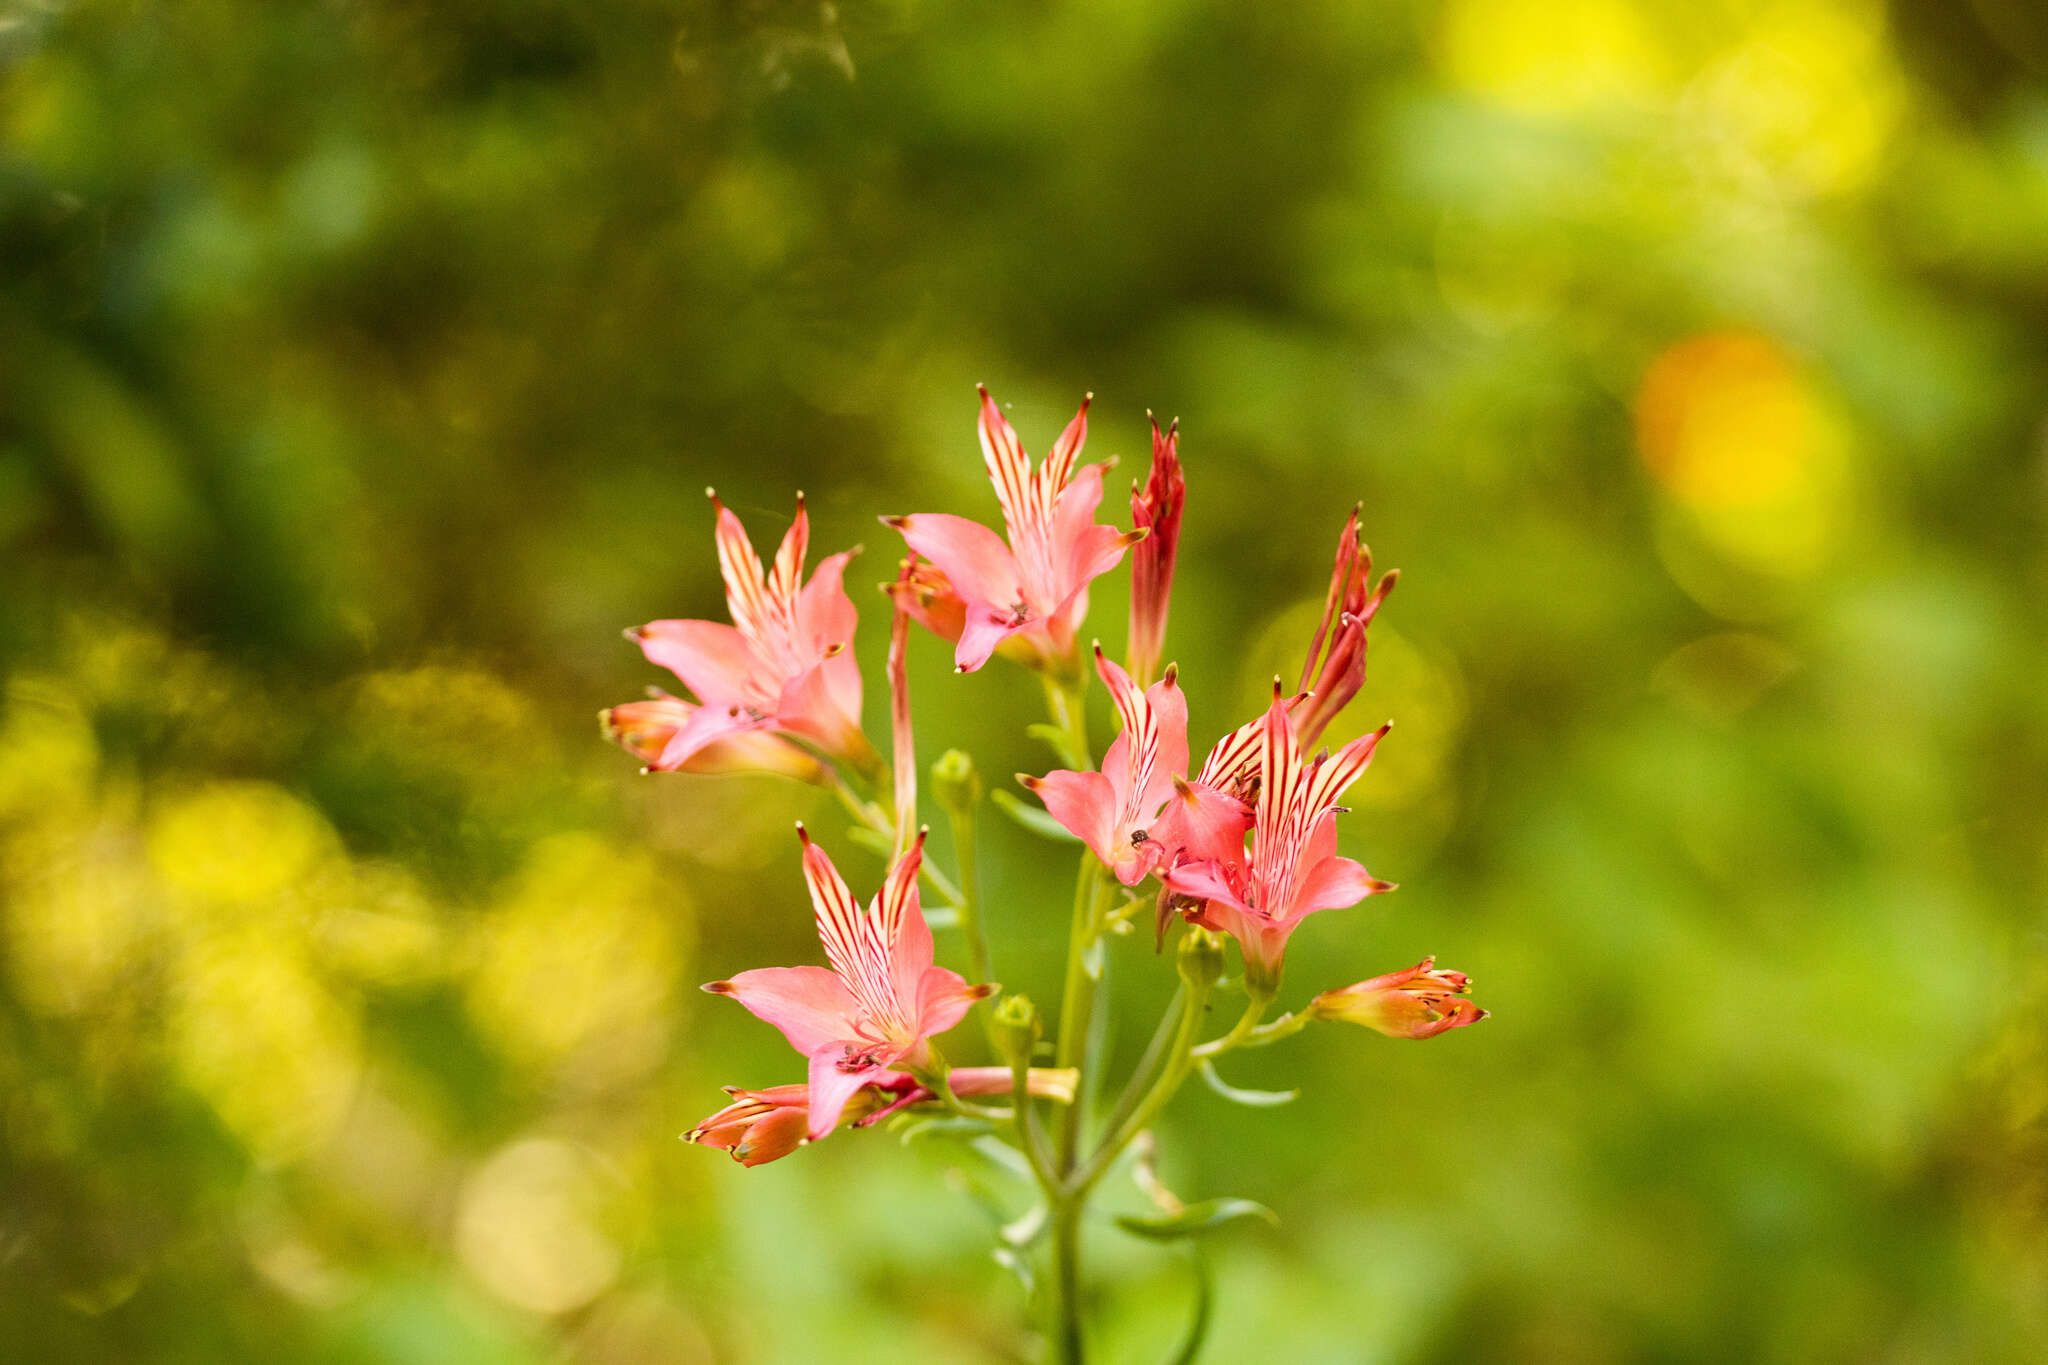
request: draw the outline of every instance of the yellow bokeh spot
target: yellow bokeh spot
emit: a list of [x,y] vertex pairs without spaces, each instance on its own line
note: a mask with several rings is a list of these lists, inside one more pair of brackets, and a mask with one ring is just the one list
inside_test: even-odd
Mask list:
[[319,812],[273,784],[257,782],[216,783],[165,801],[149,823],[148,846],[151,860],[167,883],[180,890],[220,902],[256,902],[276,897],[294,885],[322,860],[339,850],[333,832]]
[[688,910],[679,889],[666,881],[646,854],[614,847],[589,834],[555,835],[535,846],[502,902],[479,924],[475,971],[467,989],[471,1009],[483,1028],[517,1063],[550,1070],[574,1059],[579,1078],[597,1084],[642,1074],[664,1055],[686,937]]
[[455,1247],[464,1267],[500,1300],[535,1313],[558,1314],[584,1306],[613,1284],[623,1265],[622,1252],[603,1226],[606,1187],[595,1159],[580,1148],[555,1139],[531,1138],[513,1143],[492,1156],[464,1184],[455,1225]]
[[1668,85],[1670,60],[1636,8],[1622,0],[1560,0],[1536,5],[1522,0],[1452,0],[1443,13],[1436,44],[1440,67],[1454,84],[1520,112],[1535,114],[1572,114],[1653,98]]
[[292,945],[260,925],[210,935],[188,951],[181,964],[168,1025],[170,1045],[185,1079],[264,1161],[279,1162],[305,1154],[338,1125],[357,1082],[360,1066],[353,1016],[336,1001]]
[[8,845],[4,863],[8,957],[17,989],[26,1005],[44,1015],[82,1016],[97,1013],[142,963],[143,951],[160,923],[151,879],[135,852],[132,832],[111,821],[74,829],[64,820],[17,833]]
[[1687,126],[1702,135],[1710,154],[1764,171],[1781,184],[1806,193],[1838,193],[1867,184],[1879,167],[1885,147],[1907,111],[1906,85],[1889,51],[1880,7],[1871,0],[1789,0],[1771,7],[1750,30],[1749,39],[1705,71],[1684,94],[1680,112]]
[[1681,529],[1739,570],[1780,578],[1803,578],[1819,570],[1838,540],[1847,510],[1848,436],[1842,419],[1805,370],[1775,340],[1748,330],[1727,330],[1693,336],[1671,347],[1651,363],[1635,396],[1635,420],[1639,456],[1681,508]]
[[75,811],[89,799],[100,753],[90,722],[76,704],[57,685],[21,681],[10,687],[4,721],[0,721],[0,818],[28,816],[47,817],[69,810]]
[[395,863],[369,862],[346,869],[331,889],[322,887],[312,931],[323,962],[362,981],[391,986],[413,986],[441,974],[448,951],[438,910],[410,872]]

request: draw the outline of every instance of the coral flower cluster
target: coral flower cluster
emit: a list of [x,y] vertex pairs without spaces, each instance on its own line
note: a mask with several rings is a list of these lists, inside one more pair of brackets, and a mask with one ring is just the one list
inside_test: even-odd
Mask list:
[[[800,863],[825,964],[754,968],[706,986],[774,1026],[805,1061],[803,1083],[727,1091],[732,1101],[684,1135],[752,1167],[846,1128],[867,1128],[909,1110],[935,1110],[1016,1150],[1040,1188],[1041,1212],[1016,1223],[1024,1250],[1043,1244],[1052,1263],[1058,1355],[1079,1360],[1076,1228],[1093,1189],[1194,1070],[1214,1081],[1213,1058],[1326,1020],[1356,1022],[1393,1038],[1426,1039],[1479,1021],[1466,976],[1433,962],[1322,992],[1299,1011],[1271,1019],[1290,937],[1315,912],[1342,909],[1395,888],[1339,850],[1341,802],[1390,732],[1385,725],[1330,750],[1317,742],[1366,684],[1367,635],[1397,576],[1374,577],[1356,506],[1342,525],[1321,614],[1292,693],[1276,678],[1269,706],[1222,735],[1192,769],[1188,683],[1164,651],[1187,497],[1178,422],[1151,428],[1151,469],[1131,490],[1131,530],[1098,522],[1107,465],[1081,463],[1090,406],[1086,400],[1037,465],[984,387],[976,427],[1003,531],[949,511],[883,517],[907,551],[887,584],[890,743],[877,745],[863,728],[855,607],[843,584],[852,549],[826,556],[806,578],[811,523],[801,495],[772,562],[763,566],[737,516],[713,496],[714,537],[730,620],[660,619],[627,632],[649,661],[674,674],[687,696],[661,692],[603,713],[605,733],[655,771],[775,773],[833,789],[854,821],[846,837],[887,854],[878,893],[863,906],[820,843],[799,824]],[[906,662],[913,624],[944,640],[957,673],[978,672],[997,656],[1041,676],[1050,722],[1037,728],[1063,765],[1017,778],[1042,811],[1003,796],[1005,810],[1045,837],[1072,837],[1081,854],[1055,1038],[1028,997],[1011,991],[973,1031],[956,1028],[1001,987],[990,980],[973,848],[984,788],[968,754],[952,750],[933,767],[930,791],[952,832],[952,875],[927,862]],[[1148,906],[1161,943],[1177,923],[1180,988],[1155,1044],[1116,1102],[1084,1107],[1081,1096],[1103,1093],[1099,987],[1107,946]],[[1131,574],[1125,661],[1081,649],[1092,584],[1129,558]],[[1092,674],[1108,695],[1118,730],[1095,762],[1085,707]],[[925,889],[959,932],[968,975],[938,964]],[[1200,1040],[1212,993],[1243,995],[1244,1017],[1224,1035]],[[998,1064],[955,1067],[945,1053],[990,1046]],[[1241,971],[1227,980],[1223,941],[1235,941]],[[1029,907],[1006,907],[1005,920],[1034,923]]]

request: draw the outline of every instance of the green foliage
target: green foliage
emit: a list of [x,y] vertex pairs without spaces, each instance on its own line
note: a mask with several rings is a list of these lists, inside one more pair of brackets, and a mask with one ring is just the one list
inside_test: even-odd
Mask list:
[[[1164,1118],[1177,1187],[1237,1189],[1281,1215],[1278,1235],[1216,1238],[1211,1360],[2038,1361],[2048,1340],[2048,986],[2039,942],[2048,892],[2048,628],[2038,379],[2048,358],[2048,107],[2033,9],[1913,0],[1111,2],[1057,6],[472,0],[15,5],[0,26],[0,675],[0,1340],[34,1361],[972,1361],[1022,1357],[1018,1295],[973,1204],[939,1179],[962,1147],[849,1130],[751,1171],[674,1140],[741,1087],[801,1080],[783,1040],[696,984],[815,955],[790,822],[875,870],[828,800],[774,779],[640,777],[589,717],[665,681],[617,632],[656,617],[720,617],[706,483],[766,542],[805,489],[820,549],[867,544],[852,570],[871,728],[881,731],[882,597],[898,548],[877,513],[996,514],[973,438],[974,382],[986,379],[1037,451],[1092,388],[1090,454],[1142,478],[1148,407],[1181,417],[1190,495],[1169,637],[1200,744],[1257,712],[1273,675],[1297,675],[1339,523],[1357,498],[1379,563],[1405,575],[1374,627],[1367,690],[1327,739],[1399,720],[1353,797],[1345,849],[1404,889],[1315,919],[1293,941],[1277,1008],[1437,953],[1495,1017],[1428,1043],[1322,1028],[1230,1060],[1232,1078],[1302,1091],[1285,1110],[1252,1112],[1190,1085]],[[983,821],[981,903],[1004,988],[1056,1000],[1073,857],[1024,829]],[[969,748],[983,774],[1045,771],[1037,687],[1003,660],[968,678],[913,638],[922,757]],[[1102,1358],[1154,1359],[1183,1329],[1188,1283],[1177,1255],[1094,1227]],[[1104,940],[1101,973],[1125,1020],[1155,1017],[1174,977],[1143,932]],[[1116,645],[1124,578],[1098,582],[1087,630]]]

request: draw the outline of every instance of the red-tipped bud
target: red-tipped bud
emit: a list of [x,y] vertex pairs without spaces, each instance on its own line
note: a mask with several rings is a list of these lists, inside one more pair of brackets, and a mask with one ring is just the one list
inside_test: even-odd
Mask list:
[[1423,1039],[1485,1019],[1488,1013],[1465,997],[1471,981],[1464,973],[1433,969],[1434,957],[1425,959],[1414,968],[1392,973],[1318,995],[1307,1010],[1315,1018],[1354,1022],[1395,1038]]
[[1300,686],[1311,695],[1289,716],[1302,746],[1312,747],[1327,727],[1361,690],[1365,680],[1367,627],[1397,580],[1399,571],[1388,571],[1374,586],[1370,581],[1372,557],[1358,530],[1359,509],[1356,505],[1341,530],[1323,613],[1304,661]]
[[1162,656],[1186,490],[1178,452],[1178,419],[1162,433],[1155,419],[1152,425],[1152,460],[1149,476],[1142,488],[1134,485],[1131,503],[1134,530],[1149,532],[1132,552],[1132,588],[1128,664],[1131,675],[1141,687],[1153,681]]

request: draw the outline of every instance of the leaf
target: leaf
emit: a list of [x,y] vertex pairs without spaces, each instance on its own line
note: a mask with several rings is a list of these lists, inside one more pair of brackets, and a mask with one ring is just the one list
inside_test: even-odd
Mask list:
[[991,793],[993,802],[1023,828],[1042,837],[1060,842],[1079,843],[1079,839],[1075,836],[1043,809],[1026,803],[1008,791],[999,789]]
[[1039,1237],[1045,1229],[1050,1211],[1042,1198],[1023,1214],[1000,1229],[999,1237],[1007,1245],[1021,1248],[1029,1245]]
[[1027,1181],[1033,1181],[1035,1177],[1027,1158],[1015,1148],[991,1135],[983,1135],[973,1139],[970,1145],[987,1160]]
[[1155,1240],[1173,1240],[1203,1234],[1226,1223],[1249,1217],[1261,1219],[1276,1227],[1279,1223],[1278,1217],[1269,1209],[1253,1201],[1237,1198],[1216,1198],[1189,1205],[1178,1213],[1149,1216],[1126,1215],[1117,1217],[1118,1225],[1133,1234]]
[[1179,1348],[1170,1359],[1167,1365],[1193,1365],[1199,1355],[1212,1321],[1213,1293],[1213,1279],[1205,1258],[1198,1255],[1190,1255],[1194,1273],[1195,1295],[1191,1322]]
[[950,929],[958,926],[960,918],[957,908],[949,905],[927,906],[921,906],[923,915],[929,928],[935,930]]
[[1271,1091],[1244,1089],[1232,1086],[1221,1079],[1210,1060],[1204,1058],[1199,1065],[1200,1074],[1209,1087],[1221,1096],[1236,1103],[1253,1107],[1272,1107],[1288,1103],[1299,1097],[1299,1090]]

